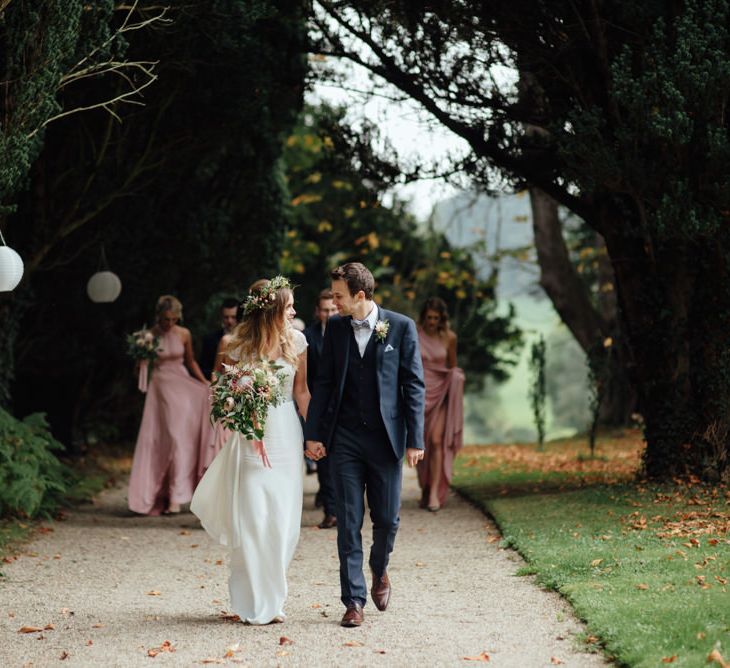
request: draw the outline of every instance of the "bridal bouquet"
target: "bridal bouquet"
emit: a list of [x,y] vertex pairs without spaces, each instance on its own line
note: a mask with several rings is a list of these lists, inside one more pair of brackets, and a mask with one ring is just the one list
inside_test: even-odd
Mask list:
[[255,442],[263,439],[267,414],[270,406],[275,406],[285,401],[284,390],[286,377],[280,366],[266,361],[261,361],[244,367],[224,365],[224,372],[218,376],[212,387],[212,402],[211,419],[220,421],[226,428],[239,432],[247,439]]
[[136,361],[144,361],[151,362],[155,360],[158,355],[157,351],[160,342],[158,337],[154,335],[150,330],[142,329],[127,336],[127,354]]

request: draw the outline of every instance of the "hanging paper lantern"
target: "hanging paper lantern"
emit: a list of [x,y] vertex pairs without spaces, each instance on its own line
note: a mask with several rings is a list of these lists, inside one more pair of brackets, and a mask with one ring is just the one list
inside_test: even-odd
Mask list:
[[110,271],[101,271],[92,275],[87,284],[87,293],[91,301],[98,303],[110,303],[115,301],[120,295],[122,287],[121,281],[117,275]]
[[24,272],[24,264],[19,254],[15,250],[3,244],[0,248],[0,292],[12,291],[19,284]]

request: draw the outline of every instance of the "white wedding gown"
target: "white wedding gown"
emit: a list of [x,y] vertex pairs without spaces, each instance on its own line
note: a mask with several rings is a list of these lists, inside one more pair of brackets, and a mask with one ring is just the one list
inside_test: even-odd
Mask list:
[[[286,375],[285,402],[269,409],[265,427],[264,442],[272,468],[266,468],[252,446],[240,433],[234,432],[213,461],[195,491],[190,507],[211,537],[230,548],[230,574],[229,587],[232,611],[244,621],[253,624],[268,624],[278,617],[283,619],[287,590],[286,572],[293,556],[299,538],[303,495],[303,439],[301,426],[292,398],[293,384],[296,368],[282,359],[277,359]],[[306,340],[300,332],[295,332],[297,355],[306,348]]]

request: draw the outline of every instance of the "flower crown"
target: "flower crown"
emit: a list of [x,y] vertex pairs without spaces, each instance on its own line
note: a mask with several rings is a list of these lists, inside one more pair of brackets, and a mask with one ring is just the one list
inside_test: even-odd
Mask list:
[[292,285],[286,277],[279,275],[269,280],[267,284],[256,290],[255,292],[248,295],[243,305],[244,315],[247,315],[256,310],[267,310],[275,305],[276,297],[276,293],[282,289],[292,289]]

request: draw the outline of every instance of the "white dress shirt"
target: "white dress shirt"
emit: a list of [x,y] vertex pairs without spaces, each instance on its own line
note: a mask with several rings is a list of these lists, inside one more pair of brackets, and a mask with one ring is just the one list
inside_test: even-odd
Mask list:
[[[370,338],[373,334],[378,317],[378,308],[374,303],[372,309],[369,314],[364,320],[368,321],[370,326],[369,329],[354,329],[353,331],[361,358],[363,357]],[[356,322],[362,322],[360,321],[352,318]]]

